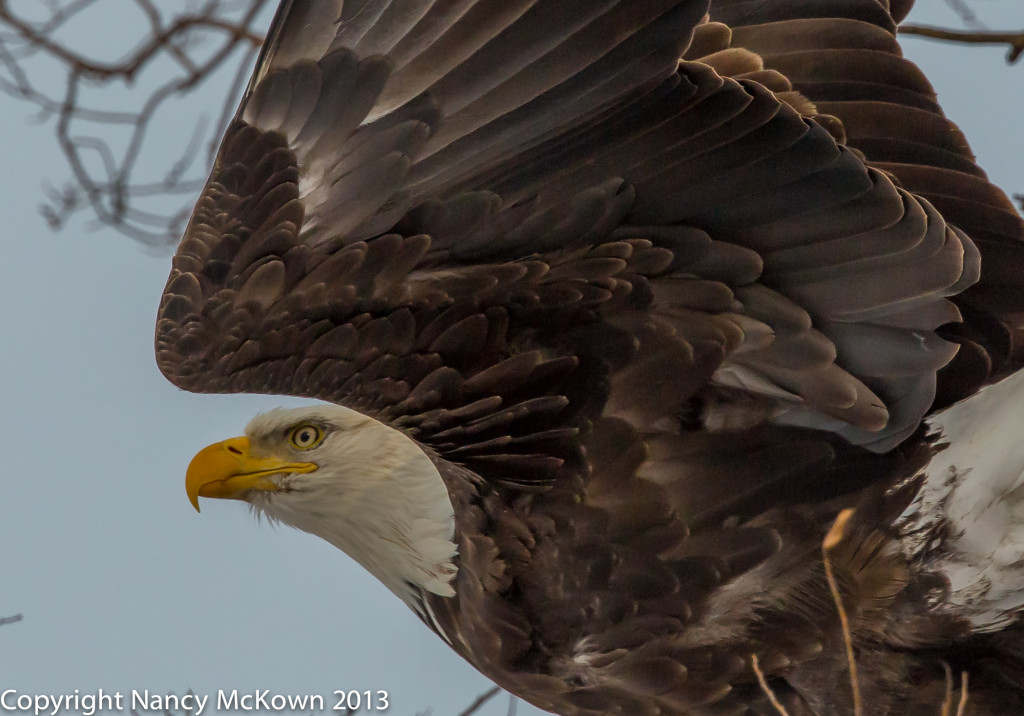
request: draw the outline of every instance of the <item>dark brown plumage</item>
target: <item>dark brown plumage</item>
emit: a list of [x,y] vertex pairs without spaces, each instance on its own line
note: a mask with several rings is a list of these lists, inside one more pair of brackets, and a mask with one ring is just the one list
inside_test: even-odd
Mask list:
[[944,117],[926,80],[900,53],[893,32],[910,2],[850,0],[603,0],[584,4],[543,0],[292,1],[283,5],[174,261],[157,327],[157,362],[172,383],[197,392],[259,392],[317,397],[369,414],[417,439],[438,466],[455,508],[459,556],[455,598],[426,594],[437,631],[484,674],[537,705],[564,714],[775,714],[751,666],[754,655],[789,714],[851,714],[849,676],[839,621],[824,579],[820,542],[840,510],[855,507],[853,522],[833,556],[852,626],[869,714],[938,714],[946,692],[945,666],[971,672],[970,714],[1024,712],[1020,626],[1013,617],[982,630],[959,605],[934,553],[907,550],[906,519],[940,443],[922,422],[929,414],[1020,368],[1024,308],[1023,225],[1004,194],[985,180],[960,132]]

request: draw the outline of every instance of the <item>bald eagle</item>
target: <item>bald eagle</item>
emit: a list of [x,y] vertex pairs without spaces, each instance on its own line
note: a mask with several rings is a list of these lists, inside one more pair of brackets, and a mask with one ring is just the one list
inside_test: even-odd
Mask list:
[[940,714],[957,688],[977,715],[1024,714],[1024,443],[1018,436],[1024,388],[1024,227],[1005,195],[989,183],[918,69],[902,57],[893,34],[910,0],[404,0],[286,0],[282,4],[177,253],[159,311],[155,352],[163,374],[186,391],[284,394],[320,398],[322,406],[258,415],[241,436],[204,448],[187,468],[187,496],[242,499],[262,514],[324,538],[367,568],[458,653],[507,690],[559,714]]

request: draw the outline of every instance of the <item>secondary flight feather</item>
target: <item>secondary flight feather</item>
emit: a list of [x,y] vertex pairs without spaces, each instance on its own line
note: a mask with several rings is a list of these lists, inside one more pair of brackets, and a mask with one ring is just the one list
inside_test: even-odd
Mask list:
[[840,514],[830,552],[870,714],[939,713],[948,692],[947,673],[969,673],[973,714],[1007,714],[1024,709],[1020,625],[1024,523],[1014,506],[1024,455],[1007,424],[1024,389],[1020,335],[1024,313],[1023,224],[1004,194],[988,182],[921,73],[901,56],[893,34],[908,1],[603,0],[584,4],[549,0],[294,0],[282,4],[173,264],[157,322],[157,363],[172,383],[196,392],[259,392],[320,398],[323,406],[258,415],[240,437],[216,443],[195,456],[185,480],[189,498],[230,497],[333,543],[370,570],[460,654],[502,686],[543,708],[564,714],[773,714],[772,693],[792,715],[853,713],[846,637],[825,575],[821,543]]

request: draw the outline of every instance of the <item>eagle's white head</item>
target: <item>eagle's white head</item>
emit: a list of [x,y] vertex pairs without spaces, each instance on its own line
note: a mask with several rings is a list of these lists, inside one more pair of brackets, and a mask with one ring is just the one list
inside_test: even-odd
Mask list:
[[200,496],[243,500],[265,516],[321,537],[346,552],[410,605],[416,606],[418,588],[446,597],[454,594],[451,582],[455,574],[454,511],[445,485],[436,467],[411,438],[369,417],[338,406],[325,405],[307,408],[277,409],[253,418],[242,436],[211,445],[197,454],[187,470],[186,489],[190,500],[198,512]]

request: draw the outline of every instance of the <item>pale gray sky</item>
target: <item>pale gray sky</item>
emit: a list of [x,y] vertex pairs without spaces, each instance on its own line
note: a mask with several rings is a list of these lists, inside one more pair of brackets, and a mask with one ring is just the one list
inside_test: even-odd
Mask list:
[[[27,694],[143,690],[217,696],[217,689],[322,694],[328,703],[334,689],[389,690],[392,714],[412,714],[431,706],[436,716],[455,715],[489,684],[423,627],[408,609],[340,552],[308,535],[255,522],[241,504],[206,502],[201,517],[190,508],[183,489],[184,470],[193,453],[210,442],[235,435],[255,412],[283,403],[282,399],[246,396],[196,396],[177,391],[156,371],[152,348],[153,320],[170,262],[109,231],[89,233],[79,224],[59,234],[50,233],[37,211],[44,177],[62,178],[66,171],[52,139],[52,127],[29,124],[27,107],[0,96],[0,114],[4,119],[4,190],[0,195],[5,251],[0,303],[4,306],[0,430],[5,476],[0,511],[0,616],[23,612],[24,621],[0,628],[0,688]],[[1006,68],[1002,49],[975,49],[907,39],[905,51],[925,68],[950,116],[960,123],[992,178],[1008,191],[1024,191],[1024,143],[1019,124],[1024,112],[1024,65]],[[1017,0],[977,2],[983,18],[995,26],[1024,28],[1024,5]],[[940,0],[923,0],[914,20],[957,27],[957,19]],[[493,716],[505,713],[507,702],[499,699],[481,713]],[[187,138],[168,134],[165,144],[172,149]],[[540,713],[521,704],[519,714]]]

